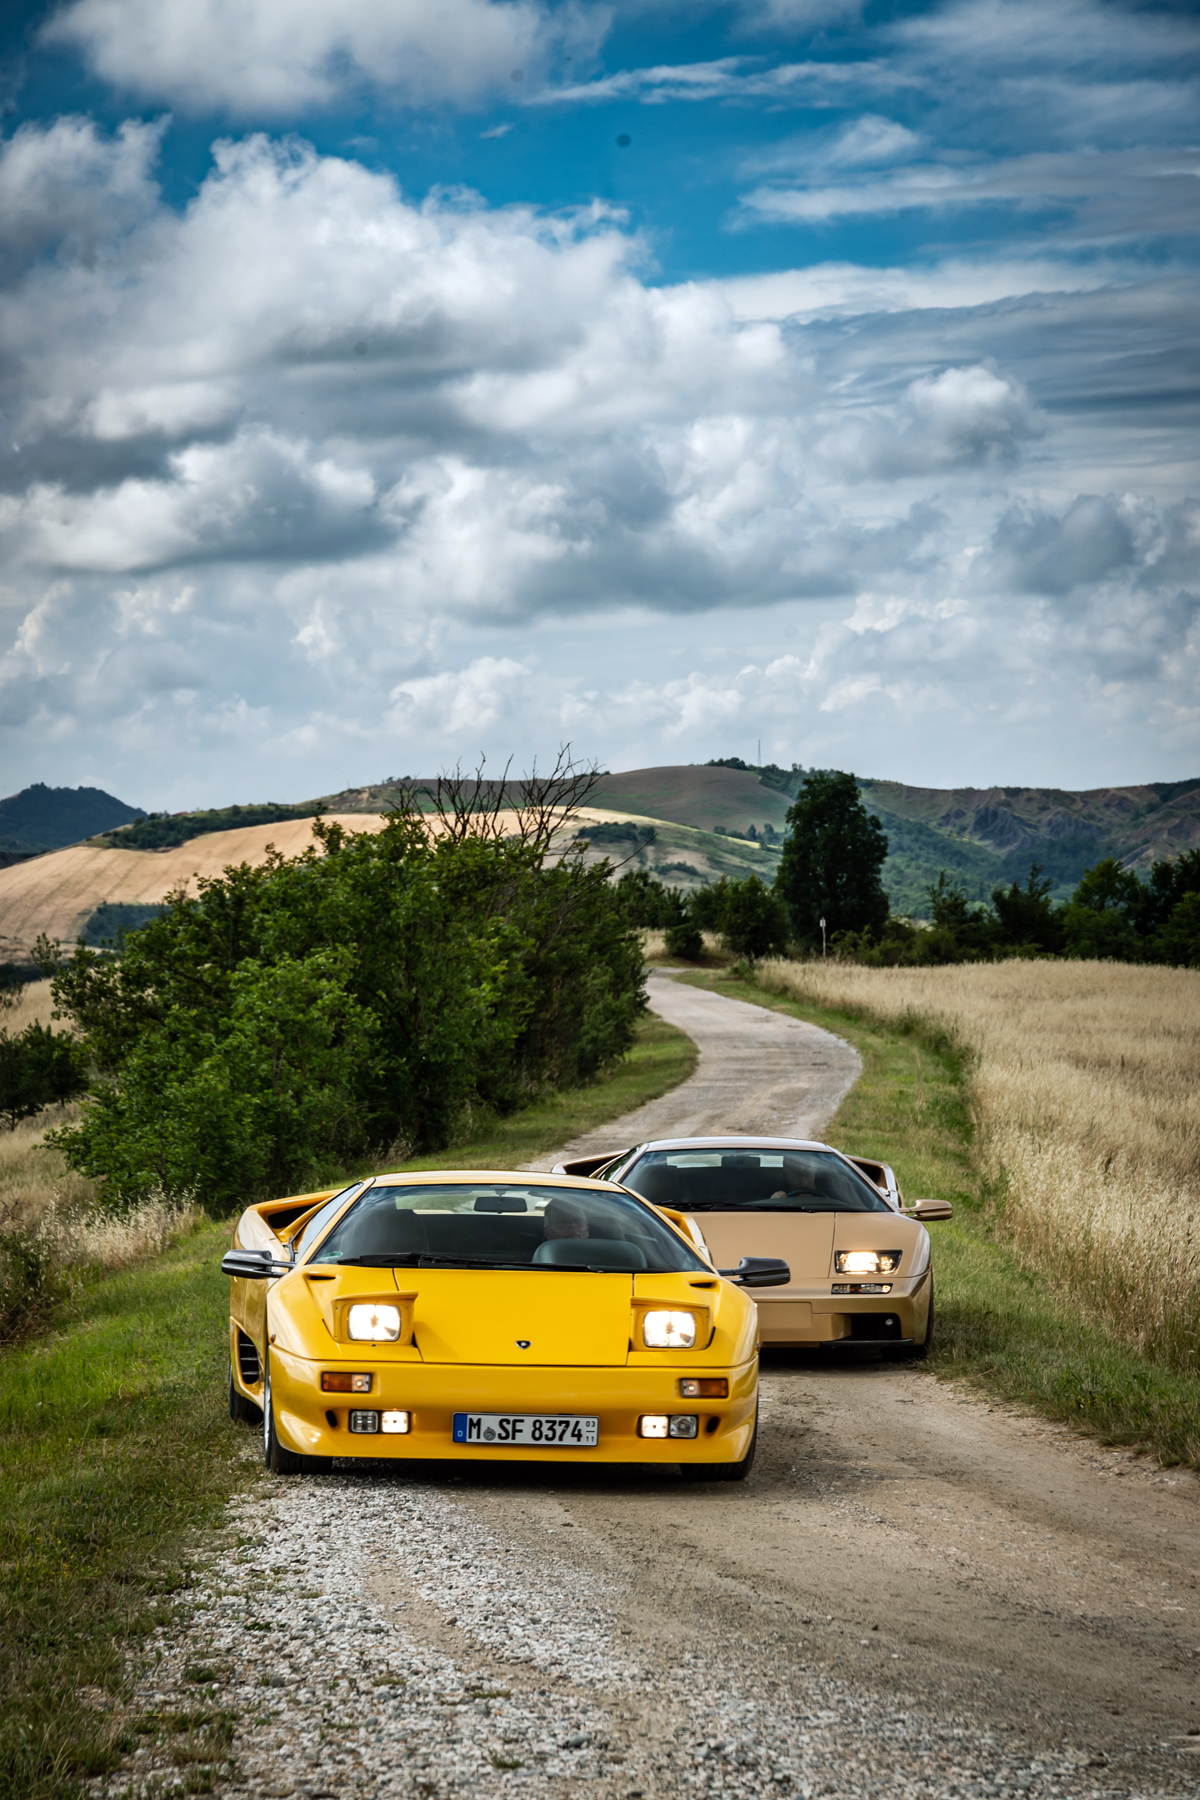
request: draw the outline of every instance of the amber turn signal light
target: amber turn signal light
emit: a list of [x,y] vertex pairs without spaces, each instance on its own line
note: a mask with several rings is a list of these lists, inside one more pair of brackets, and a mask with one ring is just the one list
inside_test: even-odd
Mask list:
[[679,1388],[681,1397],[689,1399],[704,1398],[728,1398],[728,1380],[724,1378],[685,1378],[680,1381]]
[[339,1371],[326,1371],[321,1374],[321,1389],[326,1392],[365,1393],[371,1391],[372,1378],[369,1373],[354,1373]]

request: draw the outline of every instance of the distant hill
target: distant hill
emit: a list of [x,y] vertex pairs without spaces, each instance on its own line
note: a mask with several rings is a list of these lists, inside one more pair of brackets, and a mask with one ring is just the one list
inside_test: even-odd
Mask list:
[[864,800],[879,817],[889,837],[889,858],[883,875],[895,911],[914,912],[924,898],[923,890],[943,866],[962,884],[971,898],[987,899],[994,885],[1023,877],[1034,859],[1054,882],[1058,895],[1069,893],[1085,869],[1109,854],[1138,869],[1200,845],[1200,777],[1182,781],[1076,791],[1027,787],[939,790],[868,779],[859,781]]
[[53,788],[38,782],[0,801],[0,848],[18,854],[57,849],[144,817],[144,810],[130,806],[96,787]]
[[[0,803],[0,834],[25,847],[7,855],[0,835],[0,960],[27,960],[35,935],[105,942],[152,916],[166,893],[196,874],[216,874],[229,862],[260,863],[271,845],[292,856],[311,843],[311,816],[319,810],[353,828],[376,830],[406,784],[391,779],[296,804],[265,803],[170,815],[147,815],[96,789],[33,788]],[[972,899],[987,900],[995,886],[1024,879],[1034,859],[1055,882],[1056,898],[1068,895],[1084,869],[1110,853],[1136,869],[1200,845],[1200,779],[1079,791],[1024,787],[940,790],[860,777],[863,800],[880,818],[890,842],[883,878],[894,913],[928,917],[927,890],[944,868]],[[557,844],[585,838],[588,861],[606,858],[619,869],[642,868],[686,889],[723,876],[774,878],[791,797],[805,775],[802,769],[757,768],[728,758],[724,764],[667,766],[604,775]]]

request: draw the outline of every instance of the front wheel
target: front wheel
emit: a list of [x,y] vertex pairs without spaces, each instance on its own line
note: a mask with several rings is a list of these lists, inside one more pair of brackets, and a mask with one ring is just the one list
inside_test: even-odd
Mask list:
[[709,1464],[680,1464],[680,1475],[683,1480],[691,1482],[742,1482],[748,1477],[755,1459],[757,1442],[758,1414],[756,1407],[755,1423],[750,1444],[744,1457],[735,1463]]
[[263,1419],[264,1465],[274,1475],[284,1475],[325,1472],[330,1468],[331,1458],[294,1453],[279,1443],[275,1427],[271,1382],[269,1347],[265,1357]]

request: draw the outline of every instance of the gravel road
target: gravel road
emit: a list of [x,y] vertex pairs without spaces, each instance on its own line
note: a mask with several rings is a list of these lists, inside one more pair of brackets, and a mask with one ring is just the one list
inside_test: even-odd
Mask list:
[[[994,1800],[1196,1795],[1200,1787],[1200,1490],[1191,1475],[1157,1471],[1010,1410],[995,1409],[907,1366],[775,1351],[765,1368],[759,1462],[745,1487],[685,1488],[669,1475],[621,1471],[363,1467],[326,1477],[256,1481],[203,1559],[204,1577],[138,1668],[130,1717],[143,1746],[94,1793],[212,1792],[233,1796],[590,1796],[597,1800],[934,1796]],[[596,1135],[617,1147],[653,1130],[727,1128],[816,1131],[854,1076],[853,1052],[821,1032],[758,1032],[763,1012],[654,977],[654,1006],[701,1042],[697,1076],[667,1098]]]

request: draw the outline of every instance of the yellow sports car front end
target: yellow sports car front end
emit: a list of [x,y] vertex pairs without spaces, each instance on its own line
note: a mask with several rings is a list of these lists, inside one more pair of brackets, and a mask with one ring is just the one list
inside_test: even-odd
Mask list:
[[[310,1195],[251,1208],[243,1215],[223,1266],[231,1276],[230,1403],[234,1415],[261,1411],[267,1463],[279,1473],[321,1468],[333,1457],[677,1464],[698,1479],[740,1479],[750,1468],[756,1431],[758,1320],[753,1301],[704,1257],[683,1224],[633,1194],[603,1182],[513,1172],[382,1175],[332,1195]],[[750,1281],[786,1281],[782,1264],[749,1273]]]

